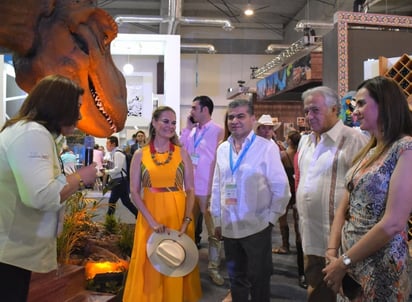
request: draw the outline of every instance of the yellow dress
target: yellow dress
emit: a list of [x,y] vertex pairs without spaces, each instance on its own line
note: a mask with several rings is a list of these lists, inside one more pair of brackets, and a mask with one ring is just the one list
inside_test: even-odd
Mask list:
[[[146,250],[146,244],[152,230],[143,216],[139,212],[137,217],[133,249],[123,297],[123,301],[128,302],[194,302],[199,300],[202,295],[199,270],[198,266],[189,274],[183,277],[170,277],[163,275],[154,269],[147,257]],[[183,164],[180,153],[180,147],[176,146],[171,159],[167,164],[157,166],[151,157],[149,145],[142,148],[141,180],[143,189],[143,202],[158,223],[162,224],[171,229],[179,230],[182,224],[185,213],[186,194],[183,190]],[[151,188],[172,188],[178,191],[164,192],[152,192]],[[194,236],[194,224],[190,223],[186,232],[193,240]],[[164,162],[168,157],[168,153],[155,155],[158,162]]]

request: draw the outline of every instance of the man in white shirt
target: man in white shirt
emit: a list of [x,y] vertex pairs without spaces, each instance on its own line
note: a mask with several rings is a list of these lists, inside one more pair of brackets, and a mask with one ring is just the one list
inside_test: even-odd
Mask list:
[[111,156],[113,160],[113,167],[104,171],[105,174],[109,175],[111,179],[116,185],[111,188],[111,194],[109,198],[107,215],[114,215],[116,208],[116,204],[119,198],[124,205],[136,218],[138,212],[137,208],[131,201],[129,194],[129,184],[126,173],[123,171],[127,171],[127,166],[126,157],[124,153],[118,147],[118,138],[115,136],[111,136],[107,138],[106,147]]
[[324,284],[322,270],[325,265],[325,255],[331,226],[335,211],[345,190],[345,174],[352,164],[353,158],[368,141],[368,137],[355,129],[345,126],[339,118],[341,105],[340,100],[336,92],[326,86],[320,86],[303,92],[304,110],[306,119],[312,130],[311,134],[302,136],[298,149],[298,156],[299,182],[297,187],[296,204],[298,209],[303,249],[305,256],[305,274],[308,285],[308,301],[336,302],[336,295]]
[[278,147],[272,142],[256,135],[253,131],[255,120],[252,104],[246,100],[235,100],[228,104],[228,119],[227,126],[232,135],[218,147],[212,187],[211,212],[215,225],[215,235],[218,239],[223,237],[227,268],[229,276],[233,301],[239,302],[248,301],[249,294],[252,301],[270,302],[270,278],[272,270],[271,236],[272,228],[280,216],[284,214],[290,195],[289,183],[280,158]]

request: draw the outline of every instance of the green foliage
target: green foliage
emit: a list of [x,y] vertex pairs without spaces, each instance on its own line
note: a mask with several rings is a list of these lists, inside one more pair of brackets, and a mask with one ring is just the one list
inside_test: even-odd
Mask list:
[[134,239],[134,233],[135,225],[120,224],[120,236],[119,240],[118,245],[122,253],[130,257],[132,251]]
[[87,234],[97,232],[97,227],[93,219],[96,215],[96,212],[100,204],[100,202],[93,199],[85,199],[85,192],[78,191],[66,200],[66,207],[64,216],[63,229],[57,240],[57,254],[58,262],[65,264],[69,263],[70,257],[77,243]]
[[119,222],[114,215],[106,215],[104,225],[104,229],[106,234],[119,234],[120,227],[119,229],[120,220]]
[[123,285],[125,282],[126,272],[121,272],[119,273],[108,273],[94,276],[95,278],[87,281],[86,289],[92,291],[110,293],[115,295],[119,293],[123,290]]

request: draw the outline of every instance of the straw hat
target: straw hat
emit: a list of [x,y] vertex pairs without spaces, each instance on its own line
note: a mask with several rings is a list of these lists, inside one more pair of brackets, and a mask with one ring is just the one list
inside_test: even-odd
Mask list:
[[275,131],[280,127],[282,123],[280,122],[273,122],[273,118],[269,115],[265,115],[264,113],[258,120],[255,125],[255,130],[261,125],[266,125],[273,126],[273,130]]
[[146,249],[148,257],[153,266],[156,270],[164,275],[174,277],[181,277],[187,275],[194,269],[198,262],[199,254],[198,250],[193,240],[185,234],[182,234],[179,238],[179,232],[171,229],[169,235],[167,232],[161,233],[152,233],[147,242]]

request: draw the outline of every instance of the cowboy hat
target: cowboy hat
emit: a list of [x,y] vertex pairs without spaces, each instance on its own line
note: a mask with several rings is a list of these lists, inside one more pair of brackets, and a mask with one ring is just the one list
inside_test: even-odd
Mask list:
[[255,125],[255,129],[256,131],[258,127],[262,125],[266,125],[273,126],[273,130],[275,131],[280,127],[282,123],[280,122],[276,122],[272,121],[275,120],[269,115],[265,115],[264,113],[258,120]]
[[198,263],[199,253],[195,243],[190,237],[185,234],[179,236],[179,232],[175,230],[169,230],[169,231],[162,233],[153,232],[147,242],[146,249],[149,260],[155,269],[162,274],[171,277],[181,277],[190,273]]

